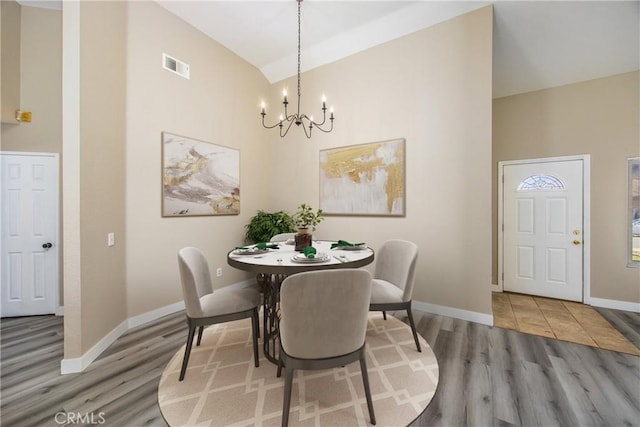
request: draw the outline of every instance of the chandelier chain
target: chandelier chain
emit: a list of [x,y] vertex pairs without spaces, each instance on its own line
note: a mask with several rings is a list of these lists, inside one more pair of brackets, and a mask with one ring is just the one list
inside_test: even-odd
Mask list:
[[[297,54],[298,52],[297,58],[298,74],[297,78],[298,92],[298,97],[302,96],[301,95],[301,4],[302,0],[297,0],[298,4],[298,37]],[[299,104],[298,106],[298,112],[299,110]]]

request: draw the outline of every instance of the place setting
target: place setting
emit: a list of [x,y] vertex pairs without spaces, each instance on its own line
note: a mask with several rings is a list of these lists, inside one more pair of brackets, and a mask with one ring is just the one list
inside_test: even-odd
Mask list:
[[304,248],[297,254],[291,257],[291,261],[297,263],[321,263],[330,261],[331,257],[326,253],[322,252],[318,252],[316,248],[312,246],[309,246]]
[[250,255],[258,255],[267,253],[271,250],[276,250],[280,248],[279,244],[273,243],[266,243],[258,243],[254,245],[237,247],[235,249],[232,253],[235,255],[247,256]]

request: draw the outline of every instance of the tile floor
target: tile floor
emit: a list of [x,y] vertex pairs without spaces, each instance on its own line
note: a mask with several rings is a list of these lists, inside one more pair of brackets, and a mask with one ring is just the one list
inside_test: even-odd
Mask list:
[[557,339],[640,356],[640,350],[634,344],[629,341],[592,307],[578,303],[520,294],[494,292],[492,298],[493,306],[494,326]]

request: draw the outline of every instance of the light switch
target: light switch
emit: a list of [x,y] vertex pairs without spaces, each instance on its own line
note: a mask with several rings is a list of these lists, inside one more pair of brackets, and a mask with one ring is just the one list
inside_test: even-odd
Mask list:
[[108,242],[107,243],[110,247],[115,245],[115,235],[113,232],[109,232],[111,233],[108,233],[108,239],[107,237]]

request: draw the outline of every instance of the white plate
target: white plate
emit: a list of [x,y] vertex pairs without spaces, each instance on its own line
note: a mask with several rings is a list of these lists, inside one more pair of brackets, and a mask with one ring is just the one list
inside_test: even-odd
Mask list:
[[291,259],[292,262],[305,263],[317,263],[326,262],[330,260],[331,259],[327,254],[319,253],[321,254],[316,254],[316,258],[308,258],[303,254],[298,254],[294,255]]
[[249,248],[245,249],[235,249],[233,253],[237,255],[252,255],[261,254],[269,252],[269,250],[267,249],[252,248]]
[[339,250],[354,251],[363,250],[367,248],[366,244],[361,244],[363,245],[351,246],[339,246],[334,248],[334,249]]

